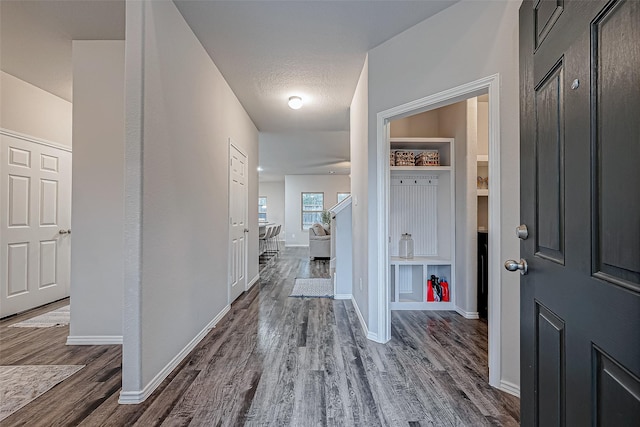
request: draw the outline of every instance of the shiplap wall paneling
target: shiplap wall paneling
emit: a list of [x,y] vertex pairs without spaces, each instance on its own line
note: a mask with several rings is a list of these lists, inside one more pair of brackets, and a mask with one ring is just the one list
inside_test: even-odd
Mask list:
[[438,184],[439,180],[437,175],[427,175],[419,176],[407,175],[405,176],[392,176],[391,181],[390,208],[390,233],[391,239],[390,252],[391,256],[399,256],[399,241],[403,233],[410,233],[414,242],[414,256],[438,256]]

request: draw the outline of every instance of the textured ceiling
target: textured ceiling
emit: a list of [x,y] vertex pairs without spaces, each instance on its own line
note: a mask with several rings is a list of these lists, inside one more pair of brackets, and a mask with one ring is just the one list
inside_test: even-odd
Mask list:
[[[234,91],[261,132],[279,132],[295,130],[318,131],[348,130],[348,110],[367,51],[399,33],[450,6],[454,1],[223,1],[175,0],[177,6]],[[294,94],[302,96],[306,103],[301,110],[293,111],[286,106],[287,99]]]

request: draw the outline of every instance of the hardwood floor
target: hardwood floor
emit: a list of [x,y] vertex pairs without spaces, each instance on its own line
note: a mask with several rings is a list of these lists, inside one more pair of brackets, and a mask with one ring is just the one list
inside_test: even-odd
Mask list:
[[[65,346],[68,328],[24,329],[6,327],[31,315],[23,315],[0,321],[0,364],[82,364],[86,367],[1,422],[2,426],[26,425],[31,426],[155,426],[215,426],[219,425],[278,426],[447,426],[519,425],[519,399],[487,386],[487,327],[484,321],[467,320],[452,312],[392,312],[392,340],[384,346],[365,339],[352,302],[320,298],[288,298],[296,277],[328,277],[329,262],[308,260],[305,249],[286,249],[262,269],[260,281],[233,304],[230,312],[145,402],[139,405],[121,405],[117,403],[121,379],[120,346]],[[36,314],[64,305],[64,301],[36,310]]]

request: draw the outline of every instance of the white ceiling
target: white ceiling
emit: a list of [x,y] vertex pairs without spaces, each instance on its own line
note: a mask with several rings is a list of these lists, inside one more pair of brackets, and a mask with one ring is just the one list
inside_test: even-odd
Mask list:
[[4,71],[68,101],[72,101],[72,40],[123,40],[125,35],[125,0],[38,1],[32,0],[0,0],[0,68]]
[[[175,4],[218,67],[261,133],[261,166],[265,168],[260,180],[282,179],[285,173],[347,173],[349,116],[348,110],[367,51],[399,33],[441,11],[459,0],[372,0],[228,1],[174,0]],[[125,6],[123,0],[2,0],[0,6],[0,67],[6,72],[65,99],[72,100],[71,40],[102,40],[125,39]],[[301,110],[293,111],[286,106],[287,97],[296,94],[302,96],[306,103]]]
[[277,181],[282,181],[285,175],[316,174],[326,174],[331,173],[346,175],[350,173],[349,131],[290,131],[280,133],[260,132],[260,164],[263,169],[260,173],[260,182]]

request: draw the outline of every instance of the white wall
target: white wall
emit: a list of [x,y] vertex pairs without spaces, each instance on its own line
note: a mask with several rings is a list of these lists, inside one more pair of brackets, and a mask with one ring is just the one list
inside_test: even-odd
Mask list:
[[0,70],[0,128],[6,129],[70,147],[72,146],[72,104],[65,100],[4,72]]
[[390,137],[436,137],[441,136],[439,130],[439,109],[435,109],[418,114],[394,120],[390,124]]
[[228,200],[229,137],[248,155],[249,241],[249,280],[258,274],[257,208],[258,186],[257,170],[258,148],[258,131],[217,68],[172,2],[127,2],[126,65],[126,103],[125,185],[127,196],[125,212],[125,244],[127,252],[125,267],[125,313],[122,403],[143,400],[150,392],[206,333],[206,328],[228,309]]
[[[285,230],[285,181],[278,181],[274,182],[259,182],[259,197],[267,197],[267,221],[273,223],[283,225],[282,230]],[[284,233],[281,233],[280,239],[284,241]]]
[[[350,107],[350,149],[351,171],[352,213],[352,288],[353,300],[360,313],[364,322],[368,324],[369,307],[368,264],[369,260],[366,248],[369,244],[368,191],[368,129],[367,125],[368,115],[368,57],[363,66]],[[370,293],[375,293],[373,286]]]
[[486,101],[482,101],[478,100],[477,107],[478,112],[477,117],[478,133],[478,137],[477,150],[479,155],[488,155],[488,132],[489,134],[488,125],[488,113],[489,103]]
[[476,255],[477,239],[476,214],[477,206],[475,164],[476,160],[476,108],[477,102],[475,98],[444,107],[439,110],[439,122],[440,136],[455,138],[456,212],[456,240],[455,244],[456,262],[456,282],[454,286],[455,303],[458,308],[469,314],[477,313],[477,259]]
[[332,234],[334,235],[332,239],[332,262],[335,263],[334,279],[335,295],[336,299],[348,299],[352,298],[353,291],[352,280],[352,257],[353,253],[352,240],[352,201],[350,204],[347,198],[346,204],[335,216],[332,222]]
[[[512,230],[519,224],[519,162],[513,160],[519,158],[518,44],[518,1],[461,1],[375,48],[369,52],[369,148],[368,159],[369,229],[371,236],[369,243],[367,264],[369,268],[370,307],[377,307],[377,247],[385,237],[376,235],[377,225],[377,183],[376,161],[378,156],[388,153],[376,153],[376,115],[380,112],[396,106],[498,73],[501,79],[500,118],[501,153],[501,193],[510,195],[502,198],[502,253],[500,259],[491,259],[491,263],[501,264],[505,260],[519,255],[519,244]],[[501,276],[502,315],[501,324],[501,381],[517,386],[519,381],[519,276],[505,271],[500,266]],[[369,327],[377,328],[377,317],[371,312],[368,319]]]
[[287,246],[308,246],[309,242],[307,230],[302,230],[301,216],[302,212],[301,201],[301,196],[302,192],[324,192],[324,209],[326,210],[337,204],[337,192],[350,192],[350,178],[346,175],[287,175],[285,178],[285,241]]
[[72,216],[73,242],[71,256],[71,318],[69,343],[97,343],[110,337],[122,337],[122,320],[124,277],[124,133],[124,41],[73,41],[73,136],[74,144]]

